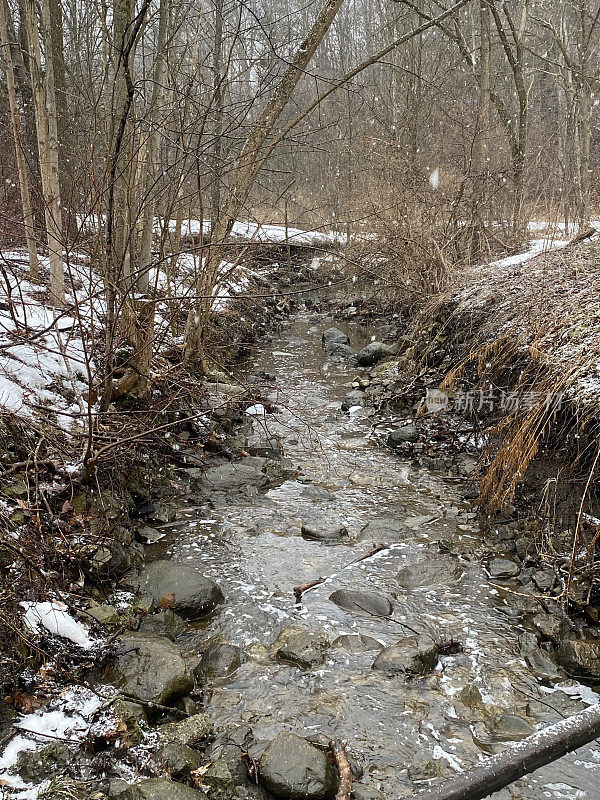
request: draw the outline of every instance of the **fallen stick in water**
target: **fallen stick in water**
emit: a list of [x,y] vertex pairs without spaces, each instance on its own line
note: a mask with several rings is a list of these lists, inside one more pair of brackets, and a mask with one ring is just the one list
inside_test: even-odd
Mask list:
[[350,796],[352,787],[352,773],[349,761],[345,749],[347,742],[336,741],[332,740],[330,743],[330,748],[334,758],[339,774],[339,780],[338,789],[335,800],[350,800]]
[[326,578],[320,578],[302,585],[293,588],[296,604],[300,604],[303,594],[310,589],[320,585],[325,582]]
[[[293,590],[297,605],[301,603],[302,596],[305,592],[322,584],[328,579],[323,577],[295,587]],[[377,553],[389,547],[388,545],[383,544],[379,544],[367,553],[355,559],[340,570],[341,571],[352,565],[368,559]]]
[[415,800],[482,800],[524,776],[596,739],[600,734],[600,704],[590,707],[576,714],[552,724],[528,737],[507,750],[486,759],[469,771],[459,775],[442,785],[416,794]]

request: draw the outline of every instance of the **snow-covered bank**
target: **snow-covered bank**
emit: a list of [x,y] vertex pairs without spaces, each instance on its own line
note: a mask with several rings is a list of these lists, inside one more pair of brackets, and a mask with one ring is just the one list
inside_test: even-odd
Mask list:
[[36,800],[48,787],[53,776],[49,776],[40,783],[34,784],[26,782],[18,772],[20,758],[25,754],[39,751],[50,743],[58,741],[73,745],[80,745],[89,733],[91,721],[106,700],[91,690],[80,687],[73,687],[51,700],[47,706],[32,713],[21,715],[14,724],[15,734],[0,754],[0,786],[7,791],[1,795],[19,800]]

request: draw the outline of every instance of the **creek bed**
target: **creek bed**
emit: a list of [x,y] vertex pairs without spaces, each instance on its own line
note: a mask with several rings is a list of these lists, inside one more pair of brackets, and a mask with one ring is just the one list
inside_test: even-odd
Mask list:
[[[342,414],[339,407],[357,371],[346,363],[331,363],[322,355],[321,334],[333,322],[326,317],[302,311],[259,351],[249,371],[275,373],[272,398],[280,413],[255,418],[255,425],[281,437],[286,455],[298,469],[296,476],[263,494],[215,500],[213,509],[188,510],[180,523],[170,527],[160,549],[164,557],[193,564],[222,587],[226,600],[220,611],[193,634],[199,639],[218,635],[243,650],[247,659],[231,677],[215,681],[207,711],[219,731],[249,725],[260,747],[283,730],[349,740],[349,752],[365,767],[361,782],[382,791],[389,798],[411,796],[417,787],[450,776],[547,723],[580,710],[592,693],[572,681],[542,686],[523,657],[534,644],[526,620],[490,582],[476,554],[482,542],[470,505],[462,499],[464,480],[414,468],[377,443],[371,429],[371,412],[361,409]],[[338,644],[327,649],[324,663],[305,669],[273,659],[271,647],[282,629],[294,623],[334,641],[345,634],[364,634],[387,646],[412,633],[401,622],[440,641],[459,641],[464,652],[442,657],[434,673],[411,680],[372,669],[378,649],[351,652]],[[566,757],[495,795],[499,798],[575,800],[596,797],[600,766],[600,750],[592,745]],[[345,611],[328,599],[338,589],[371,590],[392,599],[394,620]],[[334,545],[301,537],[301,525],[319,520],[346,527],[350,535]],[[326,577],[326,581],[295,601],[293,587]],[[356,326],[347,330],[356,348],[369,340],[370,332]],[[394,537],[394,525],[399,521],[411,529],[410,537]],[[355,561],[382,543],[390,545],[365,560]],[[359,534],[366,524],[379,522],[372,534]]]

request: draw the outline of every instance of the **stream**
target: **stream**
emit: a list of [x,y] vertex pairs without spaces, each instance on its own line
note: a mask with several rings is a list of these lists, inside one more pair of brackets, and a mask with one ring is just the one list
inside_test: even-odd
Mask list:
[[[215,681],[206,709],[219,731],[251,726],[256,756],[281,730],[348,740],[348,753],[365,768],[360,783],[384,793],[388,799],[414,795],[416,788],[451,776],[546,724],[583,708],[593,693],[573,681],[543,685],[523,657],[535,644],[526,618],[505,592],[493,587],[476,553],[483,543],[470,504],[462,499],[464,480],[413,467],[376,442],[368,408],[342,413],[339,406],[358,370],[345,363],[332,363],[322,356],[321,334],[335,323],[325,316],[302,310],[258,351],[248,371],[275,373],[271,398],[280,412],[256,418],[253,424],[281,437],[286,456],[297,469],[297,475],[263,494],[230,496],[213,504],[187,509],[157,549],[163,557],[192,564],[218,583],[227,598],[218,612],[189,635],[190,644],[217,635],[244,651],[246,660],[233,675]],[[596,782],[600,776],[600,749],[591,745],[560,760],[495,795],[499,798],[560,798],[566,800],[597,797]],[[442,656],[434,672],[424,677],[410,679],[371,668],[380,646],[352,637],[361,634],[387,646],[412,633],[401,622],[440,641],[460,641],[463,652]],[[323,662],[305,669],[274,659],[271,649],[281,630],[294,623],[331,641]],[[344,610],[328,598],[338,589],[375,591],[393,600],[393,620]],[[346,526],[349,536],[334,544],[308,540],[300,534],[301,525],[318,522]],[[353,325],[348,331],[354,348],[369,342],[372,332]],[[304,593],[298,605],[292,588],[320,578],[326,581]],[[393,536],[398,521],[412,530],[409,537]],[[382,542],[390,546],[357,562]],[[376,430],[386,432],[386,421]]]

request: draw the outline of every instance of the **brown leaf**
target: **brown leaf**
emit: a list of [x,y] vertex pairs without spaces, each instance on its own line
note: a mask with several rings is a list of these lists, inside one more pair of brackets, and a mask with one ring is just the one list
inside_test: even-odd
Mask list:
[[62,506],[61,513],[66,513],[72,510],[72,504],[68,500],[64,502]]
[[175,593],[170,593],[162,597],[157,607],[158,611],[175,608],[177,604],[176,599]]
[[42,706],[42,702],[33,695],[15,690],[5,698],[5,702],[25,714],[31,714]]

